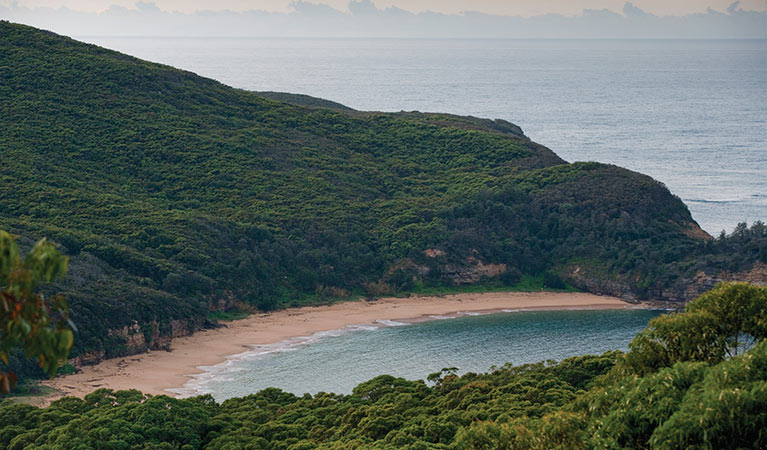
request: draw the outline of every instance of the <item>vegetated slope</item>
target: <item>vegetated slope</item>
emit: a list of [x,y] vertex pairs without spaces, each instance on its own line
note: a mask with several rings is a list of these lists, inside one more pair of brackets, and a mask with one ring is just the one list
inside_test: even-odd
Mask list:
[[[373,294],[484,281],[494,277],[511,286],[524,274],[546,277],[549,286],[562,286],[554,271],[564,275],[576,263],[599,280],[622,279],[641,294],[666,264],[698,251],[703,242],[688,231],[697,228],[686,207],[661,184],[644,175],[597,163],[567,164],[548,149],[526,139],[519,128],[507,122],[437,114],[405,113],[366,113],[278,102],[179,70],[141,60],[25,26],[0,21],[0,226],[31,240],[44,236],[61,244],[71,258],[71,270],[61,290],[69,297],[77,327],[76,352],[93,351],[111,356],[163,345],[168,339],[202,325],[209,310],[242,301],[266,310],[292,302],[309,302],[366,291]],[[306,104],[306,97],[284,96],[285,100]]]
[[296,105],[332,109],[350,112],[354,111],[353,109],[339,103],[302,94],[287,93],[268,91],[256,92],[260,96],[270,99]]

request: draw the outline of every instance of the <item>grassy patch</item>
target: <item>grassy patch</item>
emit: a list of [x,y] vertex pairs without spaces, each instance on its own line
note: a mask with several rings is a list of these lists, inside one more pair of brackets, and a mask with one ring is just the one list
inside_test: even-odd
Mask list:
[[228,322],[242,319],[246,318],[251,314],[247,311],[212,311],[208,316],[209,319],[215,321]]
[[58,368],[57,375],[70,375],[76,373],[78,369],[73,365],[68,363],[67,363]]
[[8,394],[0,395],[0,400],[8,400],[19,403],[34,403],[32,402],[28,402],[27,399],[42,397],[54,394],[57,390],[48,386],[43,385],[38,382],[29,382],[18,385],[14,391]]
[[544,281],[544,275],[538,275],[534,276],[528,275],[523,275],[521,280],[517,283],[513,285],[508,285],[504,284],[499,280],[491,280],[472,285],[448,286],[416,286],[410,293],[418,295],[445,295],[467,293],[513,292],[537,292],[541,291],[554,292],[579,292],[579,290],[573,286],[568,284],[565,289],[553,289],[545,286]]

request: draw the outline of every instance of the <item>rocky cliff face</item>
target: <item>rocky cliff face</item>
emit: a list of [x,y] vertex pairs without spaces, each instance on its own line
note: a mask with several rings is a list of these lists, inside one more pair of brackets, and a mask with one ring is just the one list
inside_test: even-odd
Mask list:
[[[756,285],[767,286],[767,264],[757,262],[750,270],[741,272],[722,271],[714,274],[699,272],[691,279],[678,281],[673,286],[661,289],[649,289],[647,297],[651,300],[685,303],[694,299],[713,288],[717,284],[721,282],[748,282]],[[576,286],[586,291],[597,294],[615,296],[629,302],[638,302],[639,298],[630,283],[618,280],[608,280],[600,277],[590,276],[581,266],[573,266],[567,273],[569,280]]]
[[608,280],[602,277],[598,277],[590,274],[580,266],[576,265],[567,270],[566,279],[580,289],[599,295],[609,295],[617,297],[629,302],[638,303],[639,299],[628,283]]
[[109,334],[112,341],[116,343],[116,348],[111,351],[117,353],[108,355],[104,350],[87,352],[67,361],[74,366],[95,364],[109,357],[134,355],[152,350],[163,350],[170,351],[170,346],[172,339],[189,335],[203,327],[193,320],[173,320],[163,327],[158,321],[153,321],[146,324],[141,324],[135,321],[130,325],[117,330],[111,330]]
[[455,285],[475,284],[484,278],[494,278],[506,272],[507,268],[506,264],[486,264],[477,259],[472,257],[467,260],[468,264],[462,265],[446,265],[443,272]]
[[[128,325],[119,329],[110,330],[108,336],[114,347],[108,352],[104,350],[85,352],[69,360],[68,363],[76,366],[97,364],[106,358],[128,356],[158,350],[170,351],[171,341],[176,338],[190,335],[199,330],[220,326],[212,322],[195,319],[180,319],[170,321],[164,324],[157,321],[142,323],[135,321]],[[227,293],[222,297],[209,299],[211,311],[222,311],[247,308],[230,293]]]

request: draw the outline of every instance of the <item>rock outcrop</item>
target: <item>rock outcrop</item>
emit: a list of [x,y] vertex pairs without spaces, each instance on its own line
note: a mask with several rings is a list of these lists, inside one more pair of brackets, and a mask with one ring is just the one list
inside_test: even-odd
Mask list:
[[[695,274],[692,278],[678,281],[672,286],[657,289],[649,288],[644,297],[652,300],[670,302],[685,303],[695,299],[702,294],[710,290],[720,282],[744,282],[767,287],[767,263],[756,263],[750,270],[741,272],[720,271],[714,274],[706,273],[701,271]],[[618,297],[629,302],[638,302],[640,299],[631,283],[620,280],[610,280],[605,277],[590,276],[581,266],[573,266],[567,273],[568,280],[576,286],[586,291],[600,295],[610,295]]]
[[450,279],[452,283],[459,285],[474,284],[485,278],[494,278],[506,272],[507,268],[507,264],[486,264],[473,257],[467,258],[467,264],[461,265],[446,265],[443,270],[444,276]]

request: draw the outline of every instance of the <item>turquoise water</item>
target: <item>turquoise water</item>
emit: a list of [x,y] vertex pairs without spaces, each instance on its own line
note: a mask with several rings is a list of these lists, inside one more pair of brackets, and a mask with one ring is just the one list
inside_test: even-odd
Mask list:
[[616,349],[625,350],[633,337],[644,328],[649,320],[663,312],[646,310],[525,311],[453,318],[413,323],[383,321],[373,325],[360,325],[291,340],[268,346],[259,346],[220,365],[205,368],[206,372],[175,392],[184,395],[210,393],[218,400],[247,395],[268,387],[277,387],[296,394],[324,392],[350,393],[354,386],[383,373],[410,379],[425,379],[429,374],[448,367],[457,367],[461,372],[483,372],[508,362],[516,365],[547,360],[559,360],[576,355],[597,354]]

